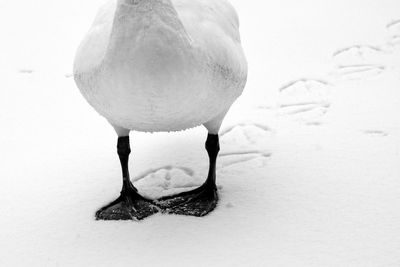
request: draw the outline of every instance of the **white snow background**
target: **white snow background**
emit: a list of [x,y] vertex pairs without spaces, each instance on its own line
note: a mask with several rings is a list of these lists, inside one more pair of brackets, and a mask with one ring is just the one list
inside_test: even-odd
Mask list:
[[[249,80],[244,94],[231,110],[223,125],[217,175],[220,197],[219,206],[209,216],[198,218],[157,214],[141,222],[125,221],[112,222],[94,221],[94,212],[118,196],[121,184],[120,168],[116,150],[116,135],[107,122],[93,111],[80,94],[71,76],[72,62],[76,48],[88,29],[100,4],[98,0],[77,1],[29,0],[12,1],[0,0],[0,204],[0,266],[385,266],[400,266],[400,2],[396,0],[330,0],[232,1],[240,16],[243,45],[249,61]],[[155,197],[189,189],[202,183],[208,171],[208,160],[204,145],[207,132],[202,127],[178,133],[131,133],[132,150],[130,168],[135,184],[144,195]]]

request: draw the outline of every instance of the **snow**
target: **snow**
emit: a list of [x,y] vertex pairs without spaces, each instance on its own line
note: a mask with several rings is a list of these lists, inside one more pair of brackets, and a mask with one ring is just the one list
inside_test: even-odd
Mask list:
[[[221,199],[218,208],[207,217],[197,218],[157,214],[141,222],[103,222],[94,220],[94,212],[118,195],[120,188],[120,169],[116,151],[116,135],[108,123],[94,112],[81,96],[70,75],[75,50],[93,18],[100,3],[96,0],[60,2],[44,0],[39,4],[24,0],[0,2],[0,21],[3,26],[0,69],[2,87],[0,91],[0,122],[2,126],[0,137],[0,200],[3,205],[0,223],[0,266],[345,266],[400,266],[400,116],[400,43],[399,2],[395,0],[364,0],[338,1],[285,0],[278,2],[232,1],[240,15],[242,37],[250,68],[249,81],[243,96],[230,111],[223,126],[217,176]],[[201,127],[184,132],[151,134],[131,133],[132,154],[130,168],[135,183],[146,196],[155,197],[192,188],[200,184],[206,177],[208,160],[204,145],[207,131]]]

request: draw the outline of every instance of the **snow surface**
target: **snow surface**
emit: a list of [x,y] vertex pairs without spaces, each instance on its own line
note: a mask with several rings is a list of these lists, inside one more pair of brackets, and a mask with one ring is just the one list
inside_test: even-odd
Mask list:
[[[232,1],[241,17],[241,33],[250,68],[249,80],[245,93],[229,113],[223,126],[217,176],[221,199],[218,208],[206,218],[197,218],[157,214],[141,222],[103,222],[94,220],[94,211],[118,196],[120,188],[120,169],[115,150],[116,137],[112,128],[89,107],[75,86],[70,73],[75,50],[93,18],[100,3],[95,0],[62,2],[46,0],[37,1],[0,1],[0,21],[2,28],[0,51],[0,121],[2,129],[0,136],[0,196],[2,215],[0,221],[0,266],[400,266],[400,20],[400,2],[396,0],[278,1]],[[132,154],[130,166],[136,185],[146,196],[155,197],[189,189],[200,184],[206,178],[208,161],[204,146],[206,131],[202,127],[181,133],[131,134]]]

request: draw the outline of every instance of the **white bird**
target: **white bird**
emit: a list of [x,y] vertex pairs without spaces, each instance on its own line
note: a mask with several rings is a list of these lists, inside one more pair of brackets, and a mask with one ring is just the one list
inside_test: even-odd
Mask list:
[[[161,210],[168,213],[198,216],[204,216],[215,208],[218,200],[216,184],[215,166],[219,147],[218,133],[223,120],[233,103],[241,94],[245,86],[247,77],[247,62],[241,46],[238,17],[233,7],[225,0],[111,0],[100,9],[91,28],[77,50],[74,66],[74,76],[76,83],[82,94],[93,108],[108,120],[118,135],[118,143],[117,147],[123,173],[123,185],[120,197],[96,213],[96,218],[105,220],[142,219]],[[128,158],[130,153],[129,134],[131,130],[148,132],[179,131],[195,127],[203,124],[209,132],[206,143],[206,148],[210,158],[209,174],[205,183],[200,187],[191,191],[153,201],[142,197],[130,181],[128,166]]]

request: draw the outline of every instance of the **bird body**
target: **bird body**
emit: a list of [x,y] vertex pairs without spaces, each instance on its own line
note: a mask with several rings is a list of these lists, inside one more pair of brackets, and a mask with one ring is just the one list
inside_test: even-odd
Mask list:
[[[195,216],[204,216],[216,208],[218,200],[216,181],[216,160],[220,149],[218,132],[225,116],[233,103],[241,94],[245,85],[247,76],[247,63],[240,42],[238,18],[234,9],[226,0],[112,0],[101,8],[90,30],[78,49],[74,64],[74,79],[82,94],[95,110],[107,119],[117,132],[118,136],[117,151],[121,165],[123,182],[120,196],[116,199],[96,212],[96,218],[104,220],[140,220],[158,212]],[[207,128],[208,134],[205,146],[210,160],[208,176],[203,185],[198,188],[172,196],[167,196],[154,201],[143,197],[130,180],[128,162],[131,151],[129,134],[131,130],[150,132],[185,130],[202,124]]]
[[246,83],[247,71],[247,63],[240,42],[238,18],[234,9],[226,0],[112,0],[101,8],[91,28],[78,49],[74,64],[74,78],[82,94],[95,110],[103,116],[114,126],[132,130],[150,132],[183,130],[203,124],[218,131],[224,117],[232,104],[241,94]]

